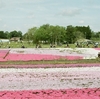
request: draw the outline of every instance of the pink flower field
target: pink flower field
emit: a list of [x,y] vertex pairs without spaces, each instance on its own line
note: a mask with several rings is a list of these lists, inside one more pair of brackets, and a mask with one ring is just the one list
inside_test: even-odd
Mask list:
[[22,91],[1,91],[0,94],[0,99],[100,99],[100,89],[96,88],[91,89],[89,88],[85,89],[72,89],[64,90],[66,89],[62,90],[36,90],[32,91],[34,90]]
[[38,49],[32,48],[34,49],[30,48],[25,48],[27,49],[1,49],[0,52],[0,61],[21,61],[19,60],[23,61],[38,60],[50,60],[65,59],[70,60],[85,59],[91,59],[91,58],[93,59],[98,57],[98,52],[99,54],[100,50],[99,48],[94,49],[92,48],[78,48],[74,49],[68,48],[54,48],[56,49],[46,48]]
[[[53,65],[51,64],[45,65],[41,64],[37,65],[10,65],[9,67],[11,68],[5,68],[8,67],[7,65],[2,65],[0,69],[0,99],[100,99],[100,65],[99,63],[95,63],[93,64],[57,64]],[[98,53],[100,52],[100,48],[92,49],[94,48],[79,48],[75,49],[67,48],[62,49],[58,48],[52,49],[54,48],[44,49],[39,48],[35,49],[30,49],[24,48],[26,49],[0,49],[0,62],[2,61],[6,62],[7,61],[18,61],[23,60],[21,61],[40,60],[50,60],[65,59],[69,60],[86,59],[94,59],[98,57]]]

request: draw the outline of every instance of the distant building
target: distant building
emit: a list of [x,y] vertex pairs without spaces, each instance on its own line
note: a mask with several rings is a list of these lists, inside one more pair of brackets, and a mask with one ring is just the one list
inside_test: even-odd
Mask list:
[[9,42],[9,39],[0,39],[0,43],[7,42]]
[[19,41],[20,41],[20,37],[14,37],[9,40],[11,41],[16,41],[14,42]]

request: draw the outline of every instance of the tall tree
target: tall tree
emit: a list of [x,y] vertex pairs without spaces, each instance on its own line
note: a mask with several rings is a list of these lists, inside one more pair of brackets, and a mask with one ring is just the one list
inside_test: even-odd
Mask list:
[[9,32],[7,31],[5,31],[5,38],[7,39],[11,38],[9,36]]
[[9,34],[9,36],[10,38],[15,37],[22,37],[22,32],[21,31],[17,32],[15,29],[13,32],[12,30]]
[[70,26],[67,26],[66,33],[66,39],[68,43],[74,43],[76,40],[75,36],[76,38],[75,33],[75,27],[72,26],[72,25],[68,25]]
[[86,29],[86,39],[91,39],[92,35],[92,34],[91,30],[89,26],[87,26]]
[[5,35],[4,31],[0,31],[0,38],[6,38]]
[[85,27],[87,26],[76,26],[77,31],[79,31],[84,34],[84,38],[87,39],[91,39],[92,35],[92,32],[89,26]]
[[27,41],[33,40],[35,32],[36,32],[37,28],[38,27],[34,27],[29,29],[28,28],[27,34],[26,32],[23,36],[24,39],[29,40]]

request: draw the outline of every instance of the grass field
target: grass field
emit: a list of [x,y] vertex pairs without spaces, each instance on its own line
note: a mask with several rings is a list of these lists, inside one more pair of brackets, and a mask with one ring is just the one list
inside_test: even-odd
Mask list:
[[26,64],[27,65],[32,64],[30,65],[43,64],[77,64],[82,63],[83,64],[88,63],[86,64],[91,63],[100,63],[100,58],[96,58],[98,59],[92,59],[78,60],[48,60],[34,61],[36,60],[32,61],[10,61],[4,62],[0,62],[0,65],[14,65],[12,64],[19,65],[25,65]]
[[[21,48],[23,44],[26,48],[35,48],[36,46],[37,45],[31,42],[25,41],[21,42],[23,43],[19,42],[12,42],[8,43],[10,42],[5,42],[0,44],[1,48],[9,48],[7,47],[16,48]],[[43,44],[41,43],[42,48],[50,48],[50,44]],[[63,45],[57,45],[56,48],[65,48],[66,46],[66,44],[61,44]],[[71,48],[75,48],[76,47],[75,44],[69,44],[70,49]],[[93,44],[89,44],[89,49],[90,48],[93,48],[95,46]],[[88,46],[85,45],[84,48],[88,48]],[[100,47],[100,43],[99,46],[97,47]]]

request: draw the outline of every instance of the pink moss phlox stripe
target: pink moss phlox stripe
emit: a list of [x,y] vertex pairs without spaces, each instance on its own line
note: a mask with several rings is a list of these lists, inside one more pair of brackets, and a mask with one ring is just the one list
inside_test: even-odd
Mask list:
[[7,55],[4,60],[0,59],[0,61],[21,61],[19,60],[24,61],[37,60],[52,60],[63,59],[72,60],[83,59],[83,57],[79,56],[66,56],[52,55],[48,55],[42,54],[44,55],[38,54],[11,54],[11,53]]
[[66,56],[66,59],[70,60],[74,60],[83,59],[83,57],[81,56]]
[[0,60],[3,60],[1,58],[5,58],[5,57],[9,52],[9,50],[0,50],[0,56]]
[[100,89],[98,88],[87,88],[83,89],[69,89],[53,90],[52,89],[46,90],[31,90],[15,91],[0,91],[0,99],[100,99]]
[[93,48],[96,50],[100,50],[100,48]]
[[92,64],[88,63],[90,64],[41,64],[37,65],[39,64],[35,65],[1,65],[1,67],[6,67],[4,68],[8,67],[19,68],[60,68],[73,67],[73,68],[76,67],[100,67],[100,63],[90,63]]

